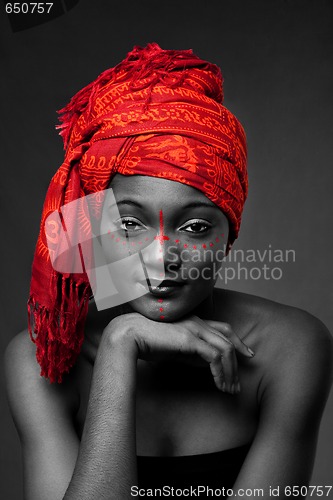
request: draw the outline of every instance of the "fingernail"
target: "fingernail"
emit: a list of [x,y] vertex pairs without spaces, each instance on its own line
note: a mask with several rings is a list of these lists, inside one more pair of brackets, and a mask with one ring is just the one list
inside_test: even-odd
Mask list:
[[222,387],[222,391],[225,392],[226,390],[226,386],[225,382],[223,382]]
[[248,351],[251,355],[253,357],[255,354],[253,350],[249,347],[247,347]]
[[238,382],[237,385],[237,392],[240,392],[241,388],[240,387],[240,382]]
[[235,387],[234,382],[231,386],[231,391],[230,391],[233,395],[234,393]]

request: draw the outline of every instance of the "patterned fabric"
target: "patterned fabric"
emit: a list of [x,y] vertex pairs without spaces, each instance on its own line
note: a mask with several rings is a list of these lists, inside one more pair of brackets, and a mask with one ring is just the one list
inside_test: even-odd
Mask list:
[[55,272],[50,261],[48,245],[57,246],[59,231],[56,221],[45,222],[50,214],[65,204],[88,194],[96,193],[95,218],[99,217],[99,203],[98,192],[107,189],[113,176],[117,173],[125,175],[145,175],[163,178],[183,183],[198,189],[223,210],[229,221],[229,246],[237,238],[243,206],[247,195],[246,140],[242,126],[233,114],[223,106],[222,77],[218,67],[197,57],[191,50],[181,51],[162,50],[157,44],[150,44],[145,48],[135,47],[119,65],[104,72],[93,82],[76,94],[61,112],[61,130],[66,150],[64,162],[54,176],[46,196],[39,235],[33,264],[30,297],[28,302],[30,335],[37,348],[36,355],[41,368],[41,374],[51,380],[61,382],[63,374],[73,366],[82,346],[90,287],[86,273],[68,274]]

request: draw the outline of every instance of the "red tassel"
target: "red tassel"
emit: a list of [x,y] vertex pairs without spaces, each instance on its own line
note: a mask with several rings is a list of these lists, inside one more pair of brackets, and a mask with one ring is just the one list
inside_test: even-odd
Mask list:
[[76,284],[71,277],[59,276],[62,282],[61,287],[62,292],[59,301],[61,308],[56,308],[51,311],[44,306],[39,306],[34,297],[30,297],[28,303],[28,328],[31,339],[36,345],[36,354],[37,360],[41,367],[41,376],[48,377],[51,383],[57,382],[61,383],[63,378],[63,374],[70,371],[76,360],[80,352],[84,337],[84,325],[88,310],[88,305],[90,293],[90,287],[86,284]]

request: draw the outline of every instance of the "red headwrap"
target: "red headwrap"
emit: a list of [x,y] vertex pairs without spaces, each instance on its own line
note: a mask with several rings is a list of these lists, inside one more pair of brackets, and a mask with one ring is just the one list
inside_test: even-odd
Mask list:
[[[222,77],[218,67],[197,57],[191,50],[179,51],[161,49],[155,42],[145,48],[135,47],[119,65],[102,73],[97,79],[75,95],[67,106],[61,111],[61,130],[66,150],[65,160],[52,179],[44,204],[40,232],[34,258],[29,303],[29,332],[37,348],[37,359],[41,367],[41,375],[48,377],[51,382],[62,380],[62,375],[73,366],[82,345],[90,288],[87,274],[66,274],[55,271],[50,261],[48,245],[57,243],[59,229],[54,224],[44,225],[48,215],[64,205],[85,195],[107,189],[114,173],[145,175],[173,180],[197,188],[222,209],[229,221],[229,245],[237,237],[244,203],[247,195],[246,140],[242,126],[232,113],[223,106]],[[30,323],[31,312],[34,318],[34,336]]]

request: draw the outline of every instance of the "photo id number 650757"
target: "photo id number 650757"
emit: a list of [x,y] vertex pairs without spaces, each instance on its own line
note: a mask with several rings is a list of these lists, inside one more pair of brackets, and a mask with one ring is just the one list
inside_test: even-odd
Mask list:
[[6,14],[13,14],[49,14],[53,6],[54,2],[40,2],[36,3],[32,2],[16,2],[12,3],[5,3]]
[[296,485],[292,486],[286,486],[284,489],[284,497],[293,497],[297,496],[304,497],[328,497],[332,489],[332,485],[326,486],[318,486],[320,485],[312,486],[299,486]]

